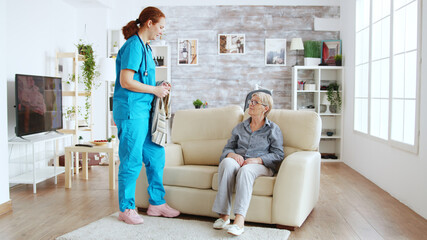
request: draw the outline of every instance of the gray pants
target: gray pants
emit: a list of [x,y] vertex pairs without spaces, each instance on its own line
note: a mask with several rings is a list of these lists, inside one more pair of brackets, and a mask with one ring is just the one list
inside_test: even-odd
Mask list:
[[273,176],[273,171],[261,164],[248,164],[242,167],[232,158],[226,158],[221,161],[218,170],[218,190],[212,210],[220,214],[230,215],[232,194],[235,186],[236,189],[234,209],[234,214],[239,214],[245,217],[250,203],[255,179],[260,176]]

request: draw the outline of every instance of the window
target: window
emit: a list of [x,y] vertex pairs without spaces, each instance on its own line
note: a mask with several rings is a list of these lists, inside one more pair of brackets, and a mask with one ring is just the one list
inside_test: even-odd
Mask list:
[[356,41],[355,64],[354,125],[354,130],[389,142],[393,145],[415,152],[418,148],[418,107],[419,95],[418,91],[420,62],[419,57],[419,0],[356,0]]

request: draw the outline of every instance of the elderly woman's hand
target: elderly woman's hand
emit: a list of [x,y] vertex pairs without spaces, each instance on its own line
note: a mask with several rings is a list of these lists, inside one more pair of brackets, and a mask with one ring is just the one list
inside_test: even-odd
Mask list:
[[227,157],[232,158],[237,161],[237,163],[241,166],[242,166],[244,162],[244,158],[240,155],[235,153],[229,153],[227,156]]
[[242,165],[240,166],[243,166],[249,164],[263,164],[263,163],[262,159],[258,157],[259,158],[250,158],[246,159]]

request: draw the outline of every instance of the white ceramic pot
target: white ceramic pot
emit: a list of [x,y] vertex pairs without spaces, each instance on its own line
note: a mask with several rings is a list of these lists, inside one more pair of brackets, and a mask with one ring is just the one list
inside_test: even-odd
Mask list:
[[321,63],[321,59],[319,58],[304,58],[304,65],[307,66],[317,66]]
[[65,91],[74,91],[75,89],[75,83],[73,82],[68,83],[66,82],[62,82],[62,90]]
[[75,129],[75,120],[66,120],[65,123],[65,128],[68,129]]

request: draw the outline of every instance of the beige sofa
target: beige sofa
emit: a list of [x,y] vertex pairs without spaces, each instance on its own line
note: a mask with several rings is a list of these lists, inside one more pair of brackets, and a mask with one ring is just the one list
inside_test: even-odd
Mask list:
[[[216,217],[219,216],[211,210],[217,192],[218,182],[217,168],[222,150],[230,136],[233,128],[244,119],[248,118],[239,106],[230,106],[221,108],[185,110],[177,111],[174,117],[171,135],[173,144],[169,144],[165,147],[166,155],[166,165],[164,171],[164,184],[166,192],[165,198],[168,204],[186,214]],[[285,158],[277,175],[270,177],[260,177],[255,180],[253,194],[245,221],[281,225],[289,227],[300,227],[315,206],[319,195],[320,165],[320,155],[318,151],[321,129],[321,120],[315,112],[273,109],[267,117],[278,125],[282,131],[284,138],[284,144]],[[137,181],[136,192],[136,208],[148,208],[147,180],[144,167]]]

